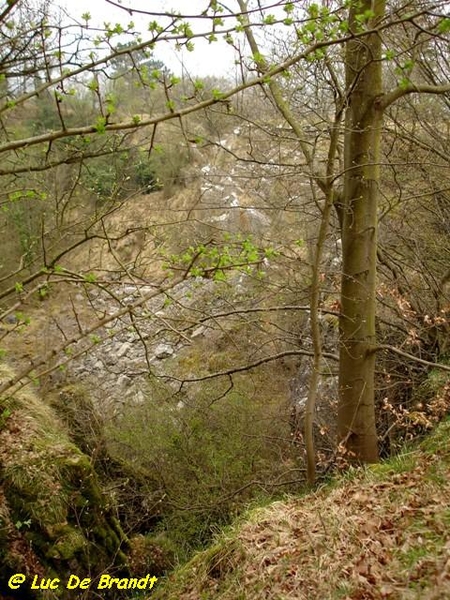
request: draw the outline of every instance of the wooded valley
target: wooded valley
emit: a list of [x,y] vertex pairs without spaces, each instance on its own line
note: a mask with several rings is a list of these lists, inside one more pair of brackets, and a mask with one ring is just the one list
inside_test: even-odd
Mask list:
[[[0,596],[7,598],[74,598],[65,585],[36,589],[29,582],[79,577],[98,583],[106,573],[119,579],[164,577],[191,558],[250,507],[272,505],[290,514],[292,507],[277,502],[316,490],[332,477],[397,456],[408,443],[425,438],[448,414],[450,403],[450,16],[446,0],[246,1],[161,2],[151,10],[146,2],[102,0],[90,12],[52,0],[0,0]],[[332,598],[414,598],[393,585],[382,583],[370,596],[353,587]],[[153,592],[98,587],[75,591],[79,598],[151,597]],[[201,592],[178,588],[157,597],[199,598]],[[427,473],[431,450],[416,463]],[[324,598],[324,591],[311,588],[304,598]],[[224,67],[214,57],[217,50],[232,60]],[[201,74],[190,66],[190,56],[204,63]],[[239,598],[259,597],[252,577],[252,588]],[[276,598],[300,598],[285,587]],[[9,583],[17,573],[26,577],[16,588]],[[218,585],[205,598],[221,597]],[[410,480],[422,486],[417,468]]]

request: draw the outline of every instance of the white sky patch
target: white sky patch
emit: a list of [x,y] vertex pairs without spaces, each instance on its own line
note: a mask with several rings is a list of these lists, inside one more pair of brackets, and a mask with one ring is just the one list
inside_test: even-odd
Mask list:
[[[112,24],[121,23],[124,27],[131,21],[135,24],[136,30],[140,32],[144,40],[149,36],[148,29],[149,22],[155,20],[163,25],[167,20],[162,17],[139,14],[138,10],[150,10],[155,13],[174,12],[193,16],[199,15],[206,10],[209,4],[209,0],[121,0],[122,9],[114,6],[103,0],[78,0],[74,2],[67,0],[62,0],[61,5],[69,16],[81,22],[81,16],[88,12],[91,16],[90,27],[102,27],[105,22]],[[223,40],[223,36],[218,34],[218,41],[210,43],[205,39],[197,38],[193,39],[194,49],[191,53],[185,49],[177,50],[174,43],[163,42],[156,44],[154,54],[156,59],[160,60],[173,72],[177,75],[206,76],[226,76],[232,78],[237,74],[235,62],[236,56],[234,49]],[[210,32],[211,21],[207,19],[189,19],[194,34]],[[131,9],[133,14],[124,9]],[[227,21],[231,25],[231,18]]]

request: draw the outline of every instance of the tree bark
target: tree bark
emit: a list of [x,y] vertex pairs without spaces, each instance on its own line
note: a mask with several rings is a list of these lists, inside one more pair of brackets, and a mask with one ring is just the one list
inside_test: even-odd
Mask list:
[[[349,41],[346,48],[346,79],[347,101],[345,124],[344,156],[345,168],[342,209],[342,237],[343,267],[341,291],[339,394],[338,419],[338,430],[339,440],[347,452],[347,458],[359,462],[377,462],[378,456],[374,393],[376,336],[375,327],[376,295],[377,207],[382,113],[379,101],[382,94],[381,38],[375,33],[362,39],[356,38]],[[368,27],[376,26],[385,13],[385,0],[365,1],[352,4],[349,16],[350,30],[356,33],[361,27],[361,15],[373,11]]]

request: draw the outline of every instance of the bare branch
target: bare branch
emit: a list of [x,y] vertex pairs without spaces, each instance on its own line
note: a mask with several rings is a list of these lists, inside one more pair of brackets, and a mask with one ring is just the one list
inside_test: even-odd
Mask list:
[[[172,376],[166,376],[166,379],[180,381],[183,383],[192,383],[210,380],[225,376],[227,377],[234,374],[251,370],[264,364],[272,362],[291,356],[307,356],[311,357],[315,354],[311,351],[299,349],[299,350],[286,351],[273,355],[265,357],[257,361],[239,367],[235,367],[221,371],[198,377],[180,380]],[[337,362],[339,359],[338,355],[332,353],[324,352],[322,355],[323,357]]]
[[437,95],[450,93],[450,83],[445,85],[414,84],[412,82],[404,86],[400,86],[383,95],[378,99],[377,106],[380,110],[384,111],[389,106],[399,99],[407,95],[414,93],[429,94],[433,94]]
[[401,356],[408,359],[423,365],[438,369],[445,371],[450,372],[450,366],[425,360],[417,357],[391,345],[386,345],[382,344],[375,347],[374,351],[385,350],[392,352]]

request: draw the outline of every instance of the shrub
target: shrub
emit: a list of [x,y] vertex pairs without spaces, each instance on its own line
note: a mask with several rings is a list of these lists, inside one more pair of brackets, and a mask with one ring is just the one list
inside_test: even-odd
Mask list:
[[282,490],[282,462],[292,460],[289,434],[280,421],[280,407],[277,400],[258,393],[251,397],[245,391],[243,378],[240,387],[236,377],[235,388],[225,396],[217,384],[193,391],[191,397],[164,399],[152,390],[144,404],[127,408],[121,417],[109,430],[109,448],[113,456],[122,456],[134,465],[151,471],[153,482],[149,483],[148,502],[152,502],[161,519],[160,528],[176,545],[179,557],[184,558],[195,548],[204,546],[218,528],[227,524],[257,495],[264,497],[273,494],[272,484],[276,479]]

